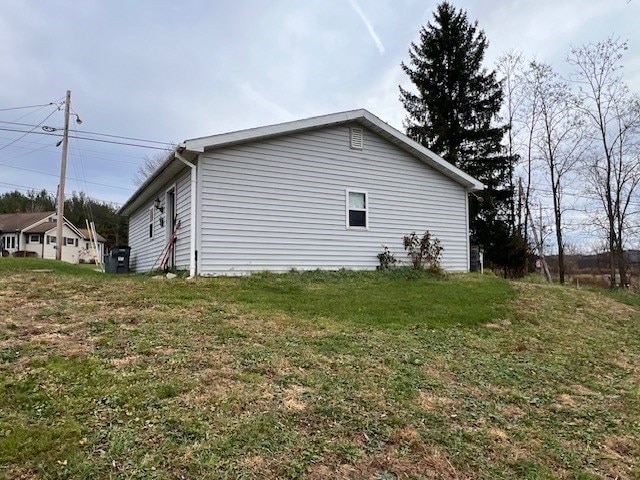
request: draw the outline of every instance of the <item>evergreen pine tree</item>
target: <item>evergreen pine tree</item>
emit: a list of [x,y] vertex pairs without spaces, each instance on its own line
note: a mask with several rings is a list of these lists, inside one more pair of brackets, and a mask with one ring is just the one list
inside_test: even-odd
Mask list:
[[437,6],[433,22],[421,28],[419,44],[411,43],[409,65],[402,63],[402,68],[414,85],[415,93],[400,87],[400,98],[408,114],[405,123],[407,135],[443,157],[447,161],[483,182],[487,189],[470,196],[470,223],[472,234],[485,251],[485,256],[496,265],[510,269],[518,266],[504,265],[505,254],[505,236],[509,237],[514,230],[507,220],[513,193],[509,178],[513,159],[505,155],[501,142],[507,126],[495,126],[503,97],[502,88],[494,71],[488,71],[482,64],[488,43],[483,31],[478,29],[477,22],[470,23],[464,10],[457,10],[446,0]]

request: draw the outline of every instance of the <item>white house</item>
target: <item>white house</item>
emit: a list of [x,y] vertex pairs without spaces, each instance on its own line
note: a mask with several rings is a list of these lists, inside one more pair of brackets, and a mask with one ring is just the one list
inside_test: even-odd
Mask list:
[[374,269],[378,264],[377,254],[386,246],[400,259],[407,259],[402,243],[403,236],[413,231],[420,233],[428,230],[440,240],[443,247],[443,268],[452,271],[467,271],[469,266],[468,192],[483,189],[482,184],[365,110],[354,110],[280,124],[187,140],[179,145],[121,208],[120,214],[129,217],[130,268],[134,271],[147,271],[158,265],[160,255],[177,223],[179,227],[169,266],[190,270],[191,275],[236,275],[265,270],[280,272],[292,269]]
[[[50,259],[56,259],[57,239],[57,212],[48,212],[0,214],[0,250],[9,255],[14,255],[18,254]],[[63,226],[63,237],[62,260],[71,263],[78,263],[82,261],[91,261],[92,257],[89,251],[89,234],[77,228],[65,218]],[[105,241],[104,237],[98,236],[98,254],[100,259],[104,253]]]

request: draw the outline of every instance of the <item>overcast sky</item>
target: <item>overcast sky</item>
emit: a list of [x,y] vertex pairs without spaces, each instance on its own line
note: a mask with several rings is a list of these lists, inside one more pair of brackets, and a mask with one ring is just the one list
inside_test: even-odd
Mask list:
[[[77,130],[169,142],[363,107],[400,130],[404,114],[398,95],[398,84],[409,86],[399,62],[408,60],[409,43],[416,40],[421,26],[431,20],[437,1],[414,0],[204,1],[152,1],[96,0],[44,2],[40,0],[0,0],[0,85],[0,121],[38,125],[54,111],[54,107],[1,111],[8,108],[44,104],[63,99],[66,89],[72,90],[72,108],[84,120]],[[466,0],[452,3],[466,10],[471,20],[477,20],[490,42],[486,65],[492,68],[497,57],[508,50],[521,50],[526,56],[551,63],[562,72],[569,47],[614,36],[630,40],[625,62],[625,77],[633,91],[640,92],[640,3],[636,0]],[[81,140],[71,141],[66,194],[81,190],[98,199],[122,204],[134,190],[133,176],[145,155],[154,155],[154,150]],[[57,190],[61,150],[55,137],[6,131],[25,127],[2,122],[0,133],[0,191],[35,189]],[[62,111],[56,111],[43,125],[62,127]]]

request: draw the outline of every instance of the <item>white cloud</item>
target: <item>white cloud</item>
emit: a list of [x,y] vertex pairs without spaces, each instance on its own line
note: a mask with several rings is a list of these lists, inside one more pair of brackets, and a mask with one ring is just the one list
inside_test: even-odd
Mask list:
[[267,110],[271,114],[276,117],[277,121],[287,121],[294,120],[296,116],[283,107],[265,97],[265,96],[252,87],[250,84],[245,82],[240,85],[241,92],[252,102],[263,109]]
[[384,56],[385,50],[384,45],[376,33],[371,22],[360,7],[355,0],[348,0],[350,5],[355,11],[365,25],[369,34],[373,40],[380,54]]
[[[0,108],[43,103],[63,97],[66,89],[72,89],[74,109],[83,117],[85,130],[165,141],[175,141],[344,110],[364,107],[400,130],[405,113],[399,99],[398,84],[411,85],[399,67],[421,26],[431,19],[438,0],[393,0],[322,2],[301,2],[252,0],[184,3],[177,22],[175,1],[163,0],[129,2],[125,0],[89,1],[79,10],[71,0],[48,2],[26,0],[5,3],[0,25],[1,78]],[[611,34],[630,39],[624,70],[632,90],[640,92],[640,31],[636,27],[640,2],[623,0],[515,0],[506,3],[493,0],[459,0],[459,5],[484,29],[490,43],[487,66],[504,51],[515,49],[553,63],[562,63],[569,45],[600,40]],[[154,151],[80,142],[88,181],[134,188],[130,182],[138,162]],[[0,182],[55,190],[61,151],[52,147],[23,156],[48,139],[36,137],[37,144],[22,143],[21,148],[5,148],[20,166],[50,173],[46,176],[5,167],[0,171]],[[89,184],[88,195],[123,202],[127,191]],[[0,132],[0,147],[11,141],[11,132]],[[4,113],[0,120],[14,122],[19,115]],[[26,117],[35,124],[43,118],[39,114]],[[56,117],[55,126],[62,126],[61,112]],[[0,193],[11,188],[0,184]]]

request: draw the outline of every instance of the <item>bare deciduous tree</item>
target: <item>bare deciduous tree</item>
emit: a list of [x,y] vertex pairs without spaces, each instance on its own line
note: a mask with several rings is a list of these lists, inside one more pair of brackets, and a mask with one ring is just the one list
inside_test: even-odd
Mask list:
[[609,250],[609,268],[611,279],[611,287],[615,286],[617,265],[622,286],[627,283],[624,253],[631,202],[635,195],[640,179],[638,151],[638,140],[640,132],[640,103],[636,95],[631,94],[621,75],[621,61],[623,53],[627,48],[626,42],[611,38],[604,41],[572,49],[567,61],[576,69],[571,79],[579,86],[577,108],[582,113],[596,146],[592,151],[587,167],[590,183],[604,210],[603,227],[606,233]]
[[[525,99],[522,77],[523,59],[521,52],[510,51],[497,58],[496,70],[501,77],[503,90],[503,114],[507,121],[506,138],[506,145],[507,155],[516,160],[510,164],[510,170],[509,174],[511,191],[515,191],[515,165],[520,159],[516,138],[522,127],[522,123],[518,118],[521,113]],[[516,229],[516,212],[515,203],[512,199],[510,206],[509,219],[511,227]],[[518,194],[518,234],[522,236],[521,222],[522,198]]]
[[134,176],[133,181],[136,186],[142,185],[155,171],[168,157],[170,153],[175,149],[175,145],[171,144],[167,149],[154,154],[145,156],[141,165],[139,165],[135,175]]
[[521,76],[521,80],[523,99],[521,106],[520,122],[522,123],[522,133],[523,137],[521,146],[522,154],[521,156],[524,163],[525,173],[524,185],[522,191],[524,211],[523,220],[523,230],[525,238],[528,242],[528,236],[532,189],[532,185],[535,155],[535,140],[539,126],[540,109],[539,96],[540,92],[536,85],[534,72],[529,63],[529,68],[523,71]]
[[563,234],[565,226],[563,222],[565,185],[573,172],[586,147],[584,131],[580,118],[572,106],[577,103],[572,97],[569,87],[549,65],[533,61],[530,65],[531,79],[538,104],[540,126],[535,137],[535,143],[540,154],[546,165],[546,175],[550,186],[553,205],[553,213],[558,251],[559,280],[562,285],[565,281],[564,247]]

